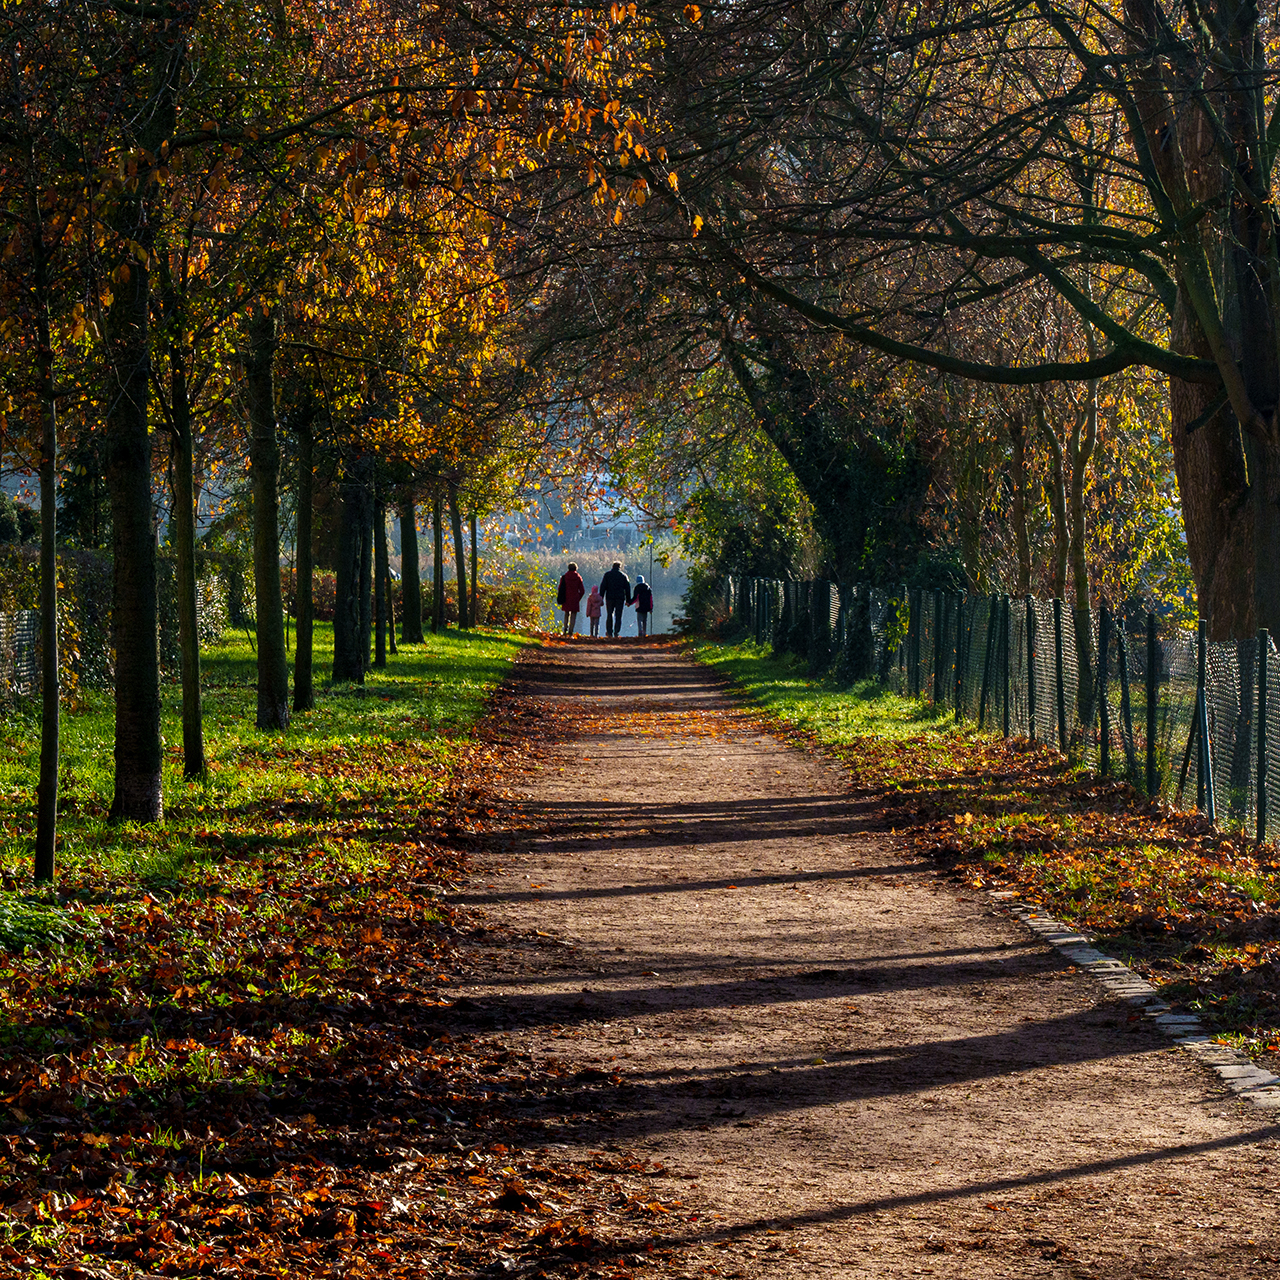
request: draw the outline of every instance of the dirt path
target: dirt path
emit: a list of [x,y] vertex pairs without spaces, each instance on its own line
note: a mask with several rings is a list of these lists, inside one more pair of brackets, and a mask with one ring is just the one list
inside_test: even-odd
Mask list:
[[524,666],[525,692],[544,701],[548,733],[572,723],[530,782],[504,868],[461,897],[536,942],[529,967],[466,987],[466,994],[499,1009],[510,1040],[578,1067],[606,1121],[543,1116],[547,1142],[586,1149],[620,1145],[664,1162],[672,1174],[654,1194],[679,1201],[680,1272],[754,1276],[1153,1277],[1275,1275],[1280,1267],[1280,1126],[1226,1094],[1220,1083],[1002,913],[901,852],[867,801],[838,769],[761,733],[700,669],[669,648],[620,643],[546,649]]

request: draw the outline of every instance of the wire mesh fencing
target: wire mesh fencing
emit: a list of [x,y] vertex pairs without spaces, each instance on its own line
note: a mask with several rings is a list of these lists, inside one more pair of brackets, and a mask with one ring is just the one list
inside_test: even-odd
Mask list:
[[39,618],[36,610],[19,610],[14,612],[0,613],[0,702],[32,696],[38,687],[39,679],[38,658]]
[[905,588],[893,593],[862,585],[738,578],[726,581],[726,606],[760,643],[806,657],[814,671],[830,668],[847,684],[871,677],[989,732],[1049,744],[1105,777],[1125,778],[1144,794],[1164,796],[1180,807],[1196,806],[1221,826],[1245,829],[1262,841],[1280,837],[1280,658],[1269,634],[1227,642],[1209,642],[1203,621],[1196,632],[1176,627],[1145,611],[1075,610],[1062,601]]

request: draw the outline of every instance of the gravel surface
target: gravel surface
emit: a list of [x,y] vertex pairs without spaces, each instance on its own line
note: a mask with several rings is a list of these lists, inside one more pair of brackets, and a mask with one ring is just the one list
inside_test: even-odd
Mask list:
[[1280,1274],[1280,1125],[1229,1094],[1220,1081],[981,894],[966,892],[902,850],[848,772],[773,738],[671,645],[603,642],[545,646],[520,666],[520,691],[540,709],[545,734],[495,866],[458,896],[527,943],[495,953],[461,993],[500,1011],[511,1043],[603,1079],[591,1116],[543,1115],[545,1141],[577,1149],[626,1148],[667,1166],[661,1191],[681,1252],[652,1262],[651,1273],[877,1277],[1211,1277]]

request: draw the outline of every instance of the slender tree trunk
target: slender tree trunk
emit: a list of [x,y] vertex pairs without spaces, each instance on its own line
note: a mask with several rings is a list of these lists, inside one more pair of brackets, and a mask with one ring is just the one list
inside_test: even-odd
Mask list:
[[387,611],[387,633],[388,651],[391,656],[396,656],[398,652],[396,637],[395,616],[395,603],[394,584],[389,563],[385,568]]
[[60,743],[60,698],[57,617],[56,483],[57,479],[57,420],[53,353],[47,301],[49,287],[42,232],[37,238],[35,292],[39,309],[37,323],[37,365],[42,417],[42,442],[39,478],[41,501],[40,584],[41,674],[41,735],[34,876],[37,884],[54,880]]
[[314,449],[313,416],[308,412],[300,418],[297,428],[298,456],[297,463],[296,568],[295,592],[297,616],[297,646],[295,654],[293,712],[299,712],[314,708],[313,659],[313,623],[314,619],[313,588],[312,524],[314,493]]
[[185,318],[166,255],[158,256],[170,377],[173,482],[173,508],[171,535],[176,554],[176,581],[181,667],[184,776],[201,777],[206,771],[202,720],[201,669],[198,622],[198,590],[195,555],[195,526],[196,500],[190,399],[187,377],[187,348],[184,334]]
[[1097,440],[1097,382],[1091,382],[1088,389],[1088,400],[1084,414],[1078,417],[1073,427],[1070,453],[1071,471],[1070,516],[1071,567],[1078,681],[1077,698],[1081,724],[1092,724],[1095,707],[1096,656],[1093,641],[1090,609],[1091,605],[1087,565],[1084,496],[1086,474]]
[[[115,783],[110,815],[113,820],[158,821],[163,818],[161,716],[155,530],[151,492],[151,450],[149,437],[151,256],[159,213],[155,187],[141,174],[136,189],[121,195],[113,221],[118,253],[112,279],[113,299],[104,318],[108,376],[104,467],[111,504],[113,571],[112,638],[115,654]],[[150,49],[146,99],[129,103],[125,114],[138,124],[131,140],[144,156],[158,156],[176,127],[176,99],[182,80],[189,24],[178,20],[158,30]]]
[[169,347],[174,453],[174,494],[173,535],[177,561],[176,570],[182,677],[182,716],[185,777],[200,777],[206,768],[203,737],[195,550],[195,502],[193,476],[193,443],[184,351],[180,345],[180,335],[171,332]]
[[416,508],[410,498],[402,504],[400,510],[401,553],[401,638],[403,643],[421,643],[423,639],[422,605]]
[[108,374],[105,450],[105,471],[111,502],[113,573],[112,640],[115,653],[115,783],[110,818],[152,823],[163,818],[156,555],[151,488],[151,448],[148,428],[150,377],[150,273],[145,263],[128,263],[128,279],[117,279],[106,319]]
[[447,623],[445,611],[444,590],[443,537],[443,501],[438,495],[433,498],[433,594],[432,627],[433,633],[445,629]]
[[366,489],[365,520],[361,550],[359,587],[360,597],[360,649],[363,668],[366,672],[371,664],[372,652],[373,596],[373,560],[374,500],[372,470],[374,465],[371,461],[369,484]]
[[1012,515],[1016,557],[1016,596],[1021,599],[1031,593],[1031,555],[1027,524],[1026,438],[1025,421],[1020,411],[1009,416],[1008,423],[1011,443]]
[[332,675],[333,682],[363,682],[367,663],[367,646],[361,651],[361,568],[370,525],[368,487],[369,461],[368,457],[359,457],[346,466],[341,486],[342,506],[339,534],[334,629],[334,655]]
[[374,578],[375,652],[373,667],[385,670],[387,663],[388,606],[389,602],[388,588],[389,572],[386,533],[386,509],[380,493],[375,495],[373,530],[373,539],[375,559]]
[[245,380],[251,433],[250,454],[253,506],[257,650],[257,728],[262,729],[287,729],[290,715],[288,667],[284,631],[283,604],[280,577],[278,491],[280,458],[276,422],[273,369],[277,344],[275,316],[265,310],[250,319],[248,327],[249,348],[245,361]]
[[470,618],[473,626],[478,625],[478,562],[477,539],[477,516],[473,513],[470,518],[471,564],[471,605]]
[[460,629],[467,629],[470,624],[468,609],[467,575],[461,515],[458,500],[458,487],[456,482],[450,482],[448,491],[449,511],[453,535],[456,570],[459,622]]
[[1054,598],[1065,600],[1067,575],[1070,552],[1070,535],[1067,515],[1066,478],[1062,446],[1053,428],[1048,424],[1042,401],[1037,396],[1036,411],[1038,424],[1050,450],[1050,477],[1048,486],[1055,533],[1053,585]]

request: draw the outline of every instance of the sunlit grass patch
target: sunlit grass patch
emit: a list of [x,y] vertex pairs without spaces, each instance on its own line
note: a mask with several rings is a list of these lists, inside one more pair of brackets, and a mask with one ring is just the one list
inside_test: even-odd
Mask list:
[[733,680],[735,687],[780,720],[815,735],[825,743],[841,745],[868,735],[900,739],[916,736],[927,731],[944,733],[953,728],[953,716],[944,710],[936,710],[917,700],[898,695],[869,680],[843,690],[827,679],[806,675],[804,663],[789,657],[775,656],[770,648],[749,642],[733,645],[700,642],[690,646],[692,655],[707,666]]

